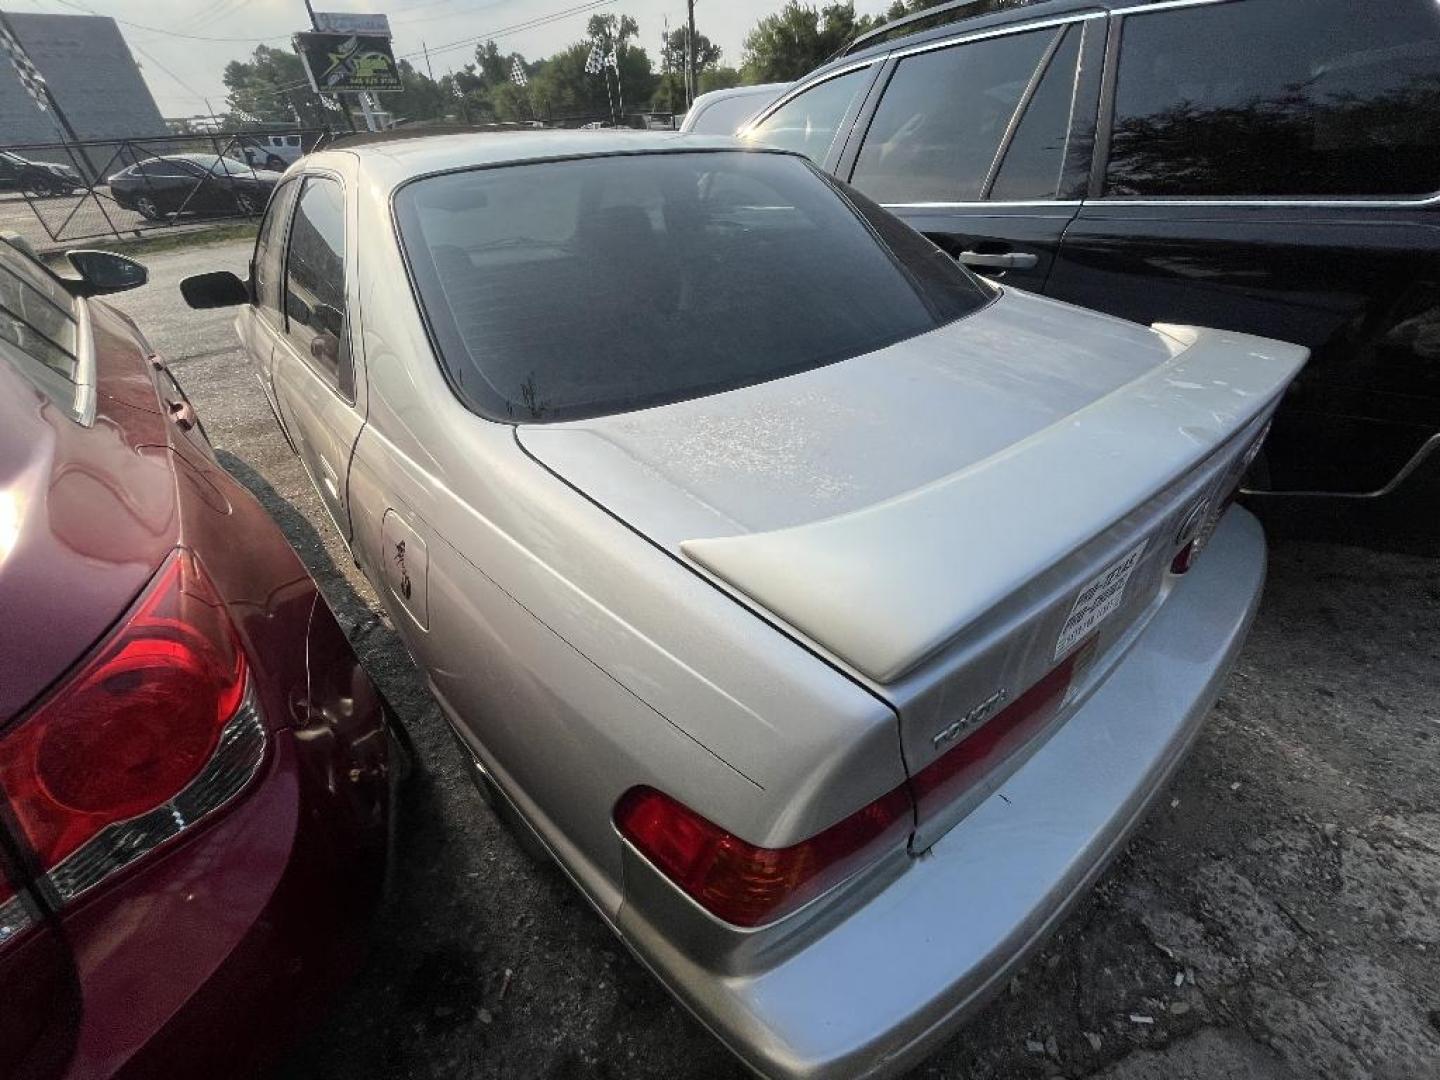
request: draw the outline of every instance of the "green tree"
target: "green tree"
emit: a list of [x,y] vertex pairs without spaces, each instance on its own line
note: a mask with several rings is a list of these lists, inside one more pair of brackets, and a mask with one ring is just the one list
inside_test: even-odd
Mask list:
[[[682,27],[670,32],[664,39],[660,60],[663,72],[684,72],[686,65],[686,52],[687,27]],[[695,36],[695,64],[697,72],[702,72],[718,66],[723,51],[705,35],[697,32]]]
[[402,59],[397,62],[403,87],[402,91],[377,95],[382,106],[398,120],[410,121],[440,119],[455,107],[454,99],[443,79],[438,82],[419,72],[407,61]]
[[476,47],[476,63],[471,69],[486,88],[494,87],[510,81],[513,60],[519,59],[524,66],[524,58],[518,53],[501,54],[494,40],[488,40]]
[[795,0],[789,0],[779,12],[761,19],[745,38],[743,50],[743,71],[747,82],[754,83],[795,80],[822,63],[870,25],[870,19],[857,19],[853,0],[831,4],[819,9]]
[[605,15],[592,15],[588,21],[586,30],[587,36],[591,41],[599,43],[606,48],[607,52],[612,51],[618,46],[623,47],[633,38],[637,36],[639,31],[638,23],[632,16],[607,14]]
[[573,92],[550,102],[555,116],[603,113],[610,105],[605,99],[605,79],[613,79],[615,75],[607,71],[597,75],[585,75],[583,69],[592,45],[598,45],[605,56],[616,55],[618,63],[618,87],[614,87],[616,113],[633,113],[649,106],[655,93],[658,80],[646,49],[631,43],[639,34],[638,22],[631,15],[592,15],[586,24],[587,41],[579,43],[552,60],[565,56],[570,67],[578,60],[579,72],[595,90],[585,95]]
[[731,88],[742,84],[742,72],[732,67],[719,66],[701,73],[699,79],[698,93],[707,93],[714,90]]
[[[652,109],[668,111],[683,111],[685,106],[685,84],[687,28],[681,27],[664,36],[660,57],[662,71],[651,99]],[[699,80],[702,84],[706,75],[718,67],[723,50],[703,34],[697,32],[695,39],[695,65]]]
[[257,47],[248,61],[230,61],[222,72],[222,80],[228,92],[227,101],[231,113],[244,112],[266,123],[290,123],[298,121],[306,127],[330,126],[338,115],[324,108],[316,95],[309,87],[300,57],[291,50],[273,48],[262,44]]
[[[882,16],[857,16],[852,0],[831,3],[821,8],[795,0],[789,0],[779,12],[761,19],[745,38],[742,60],[742,74],[746,83],[794,80],[814,69],[842,49],[857,36],[891,21],[933,7],[938,0],[893,0]],[[922,21],[915,30],[1022,5],[1033,0],[977,0],[974,4]]]
[[612,78],[608,69],[598,74],[590,74],[584,69],[594,44],[582,40],[555,54],[542,64],[532,84],[533,94],[546,117],[553,119],[574,116],[603,116],[609,114],[609,103],[606,93],[606,80]]

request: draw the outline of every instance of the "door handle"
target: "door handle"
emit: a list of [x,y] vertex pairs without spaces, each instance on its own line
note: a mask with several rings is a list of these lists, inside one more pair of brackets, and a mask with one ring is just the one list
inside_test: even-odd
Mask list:
[[338,474],[323,455],[317,455],[318,461],[322,474],[322,482],[332,499],[338,499]]
[[1028,252],[986,253],[966,250],[960,253],[957,258],[960,263],[969,267],[988,269],[1033,269],[1038,263],[1038,255]]

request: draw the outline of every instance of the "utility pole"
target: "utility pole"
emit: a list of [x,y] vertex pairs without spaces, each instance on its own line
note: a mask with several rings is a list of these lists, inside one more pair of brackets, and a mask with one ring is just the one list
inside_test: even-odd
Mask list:
[[422,50],[426,64],[428,76],[433,83],[434,81],[434,76],[427,45],[422,39]]
[[695,5],[695,0],[687,0],[687,20],[688,24],[687,35],[686,61],[687,75],[686,85],[687,97],[687,110],[692,103],[698,89],[698,82],[696,70],[696,36],[694,11]]

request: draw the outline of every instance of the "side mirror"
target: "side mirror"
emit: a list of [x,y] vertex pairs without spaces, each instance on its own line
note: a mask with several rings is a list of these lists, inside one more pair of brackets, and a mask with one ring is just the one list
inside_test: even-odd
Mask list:
[[251,292],[249,286],[231,271],[217,271],[188,277],[180,282],[180,290],[188,305],[197,309],[220,308],[251,303]]
[[82,296],[94,296],[129,290],[144,285],[148,280],[148,271],[143,265],[123,255],[100,250],[79,249],[66,252],[66,258],[79,275],[79,281],[72,286],[72,290]]

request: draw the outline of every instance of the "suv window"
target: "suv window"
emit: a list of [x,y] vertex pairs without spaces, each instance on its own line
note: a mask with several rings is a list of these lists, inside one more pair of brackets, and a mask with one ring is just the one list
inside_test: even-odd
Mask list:
[[999,171],[987,197],[994,200],[1029,200],[1054,198],[1059,188],[1070,127],[1082,33],[1081,25],[1071,25],[1049,63],[1005,152]]
[[679,401],[774,379],[871,352],[960,318],[987,302],[990,292],[936,247],[856,193],[847,193],[800,156],[786,153],[718,151],[651,153],[480,169],[419,179],[399,189],[394,200],[403,246],[441,359],[459,396],[479,414],[503,421],[554,421],[602,415]]
[[69,381],[75,378],[77,329],[73,298],[41,268],[7,242],[0,242],[0,338]]
[[745,133],[747,138],[769,145],[802,153],[818,163],[823,163],[838,132],[840,125],[859,95],[863,92],[872,76],[870,68],[862,68],[819,83],[793,98]]
[[1426,195],[1440,189],[1440,6],[1433,0],[1388,0],[1383,4],[1358,4],[1351,0],[1252,0],[1138,14],[1124,18],[1106,189],[1110,195],[1246,197]]
[[270,200],[260,227],[251,266],[257,305],[262,313],[278,323],[281,303],[281,291],[280,286],[283,262],[284,228],[290,206],[300,185],[298,181],[290,180],[279,185]]
[[345,250],[343,190],[332,178],[307,176],[295,210],[290,230],[285,277],[285,307],[287,332],[296,348],[329,382],[349,397],[350,383],[345,313],[344,258]]
[[1060,30],[1051,29],[1007,35],[920,53],[900,61],[873,116],[850,181],[876,201],[889,204],[977,201],[1013,116],[1038,65]]

